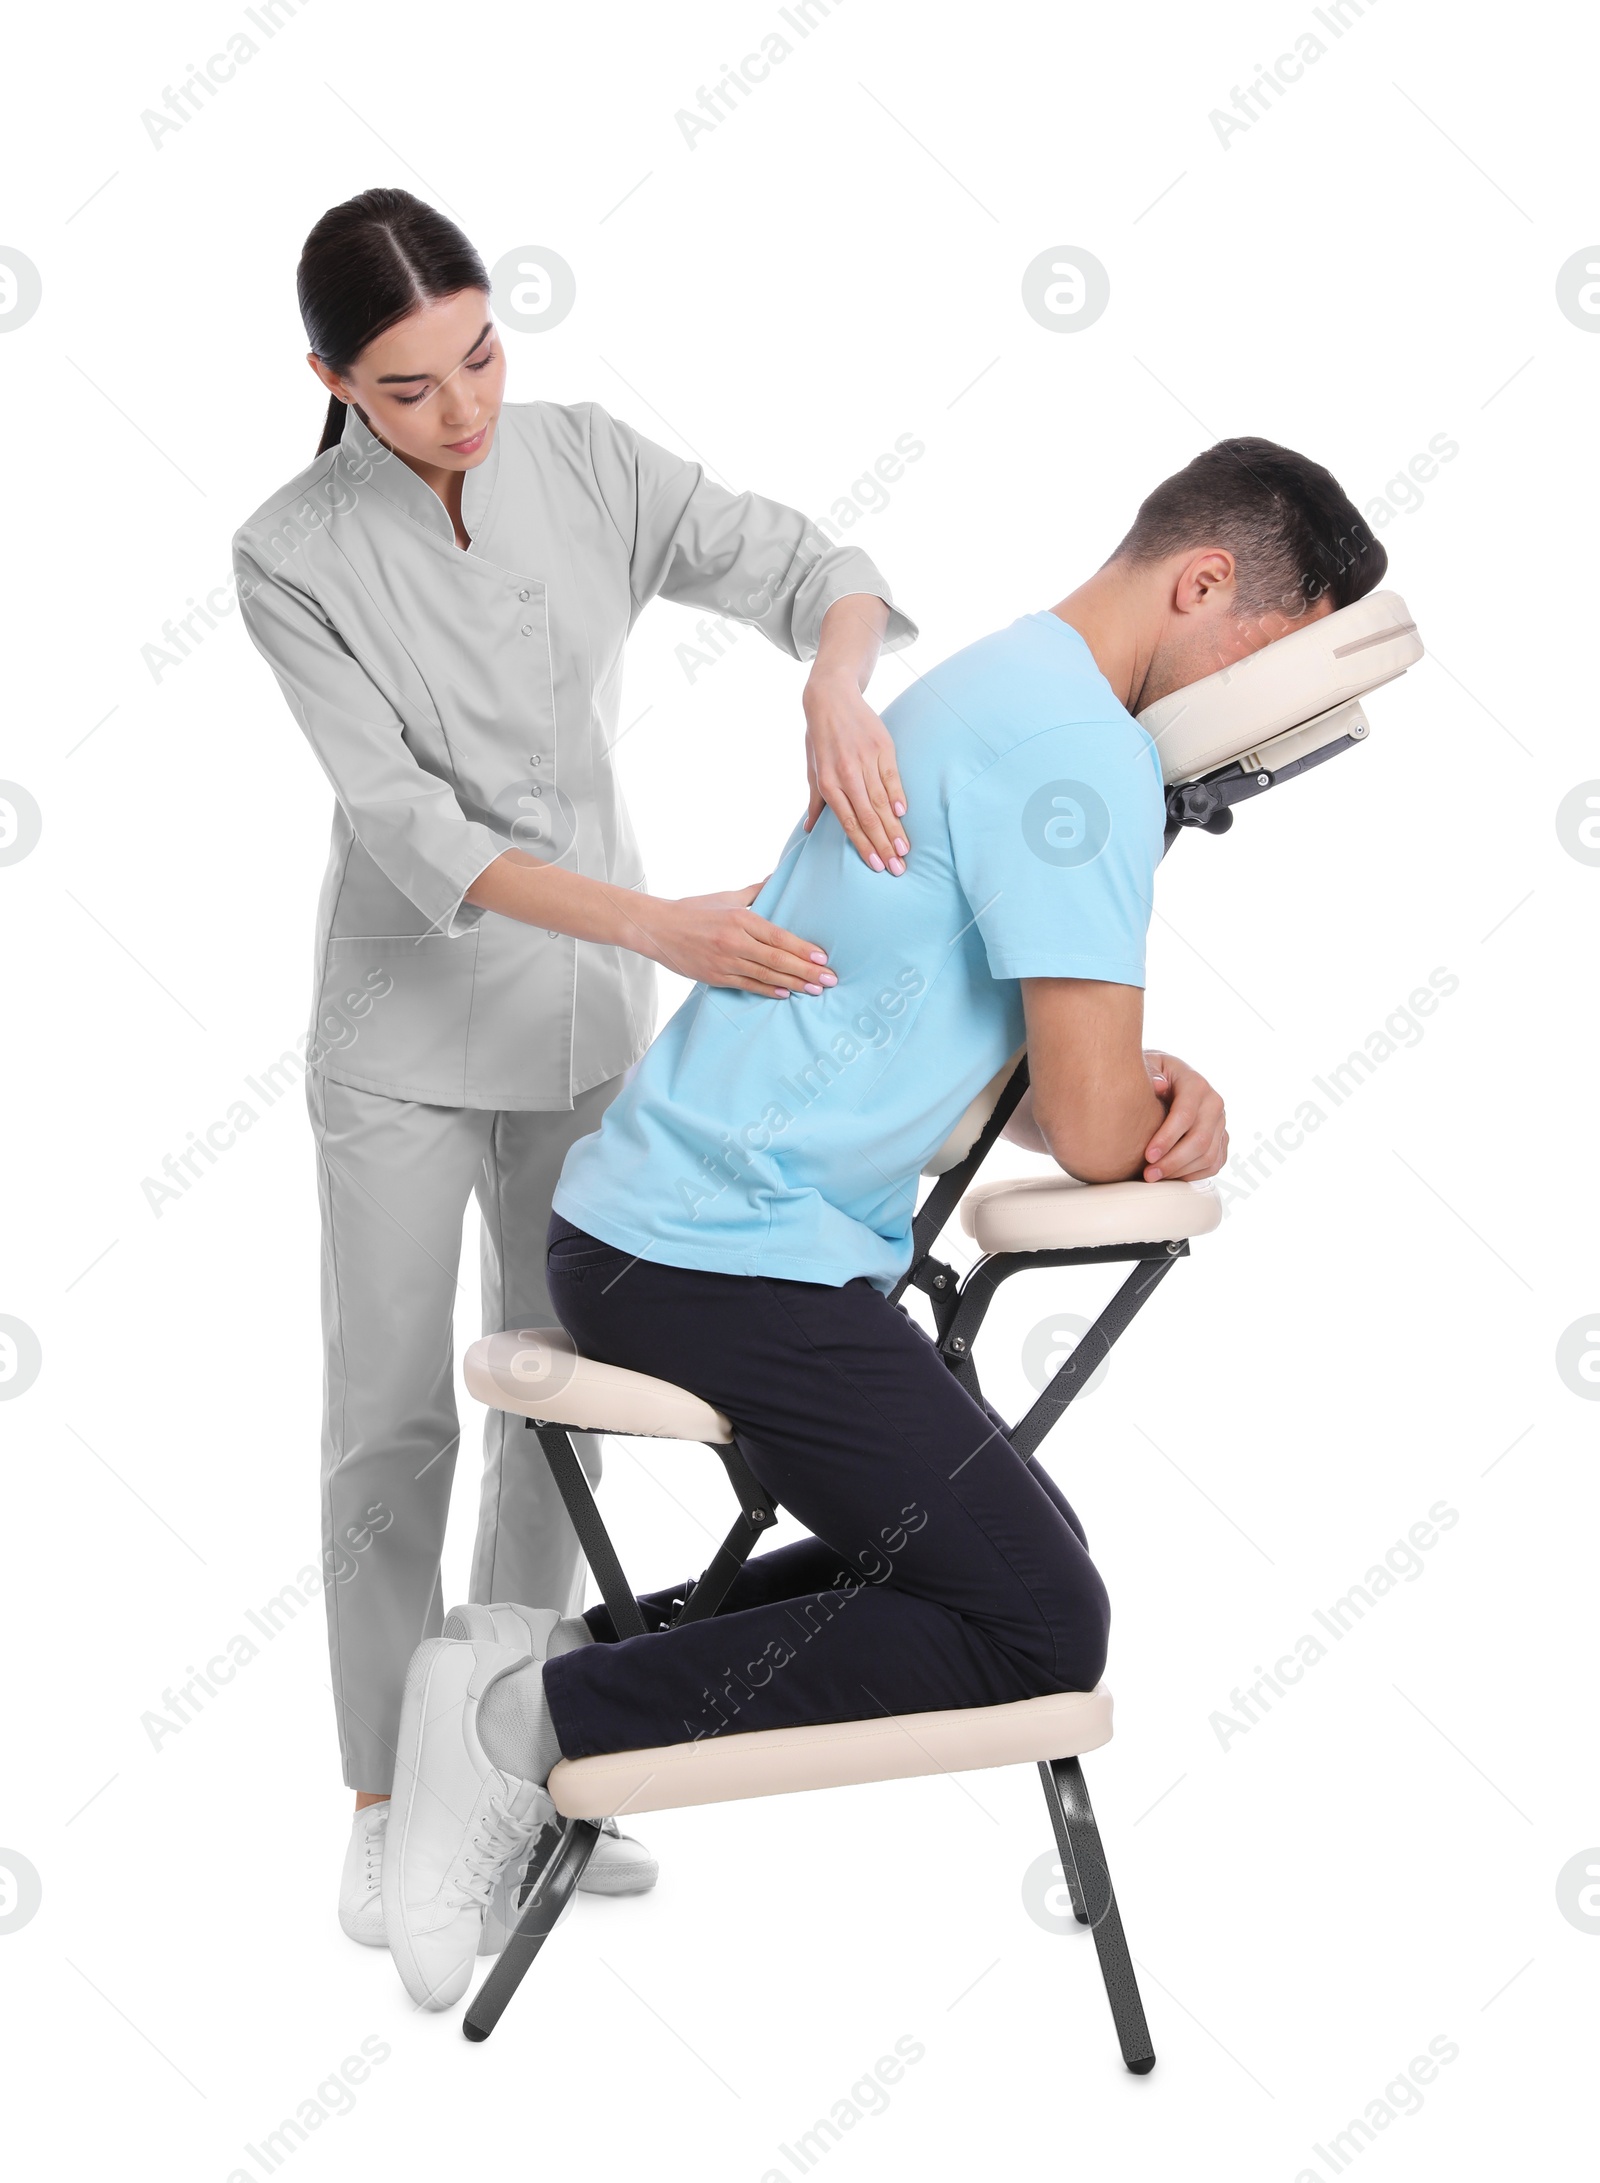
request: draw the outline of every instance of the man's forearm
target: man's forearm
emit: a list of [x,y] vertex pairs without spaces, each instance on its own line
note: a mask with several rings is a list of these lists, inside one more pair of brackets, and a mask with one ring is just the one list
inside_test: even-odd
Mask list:
[[1031,1080],[1031,1119],[1047,1152],[1065,1171],[1086,1182],[1106,1182],[1143,1177],[1145,1150],[1165,1118],[1165,1107],[1153,1088],[1142,1050],[1143,988],[1113,981],[1024,977],[1022,987]]

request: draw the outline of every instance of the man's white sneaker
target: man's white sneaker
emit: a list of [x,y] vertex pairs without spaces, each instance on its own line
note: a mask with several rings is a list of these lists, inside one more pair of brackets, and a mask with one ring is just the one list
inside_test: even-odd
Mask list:
[[[444,1637],[526,1645],[533,1658],[544,1660],[561,1617],[555,1610],[537,1610],[508,1603],[472,1604],[452,1608],[444,1619]],[[579,1892],[607,1896],[620,1896],[648,1891],[659,1878],[659,1863],[639,1841],[620,1832],[614,1819],[609,1819],[579,1882]],[[499,1954],[516,1919],[509,1895],[526,1862],[526,1852],[515,1856],[494,1892],[485,1917],[479,1954]]]
[[442,1633],[445,1638],[515,1645],[535,1659],[544,1660],[552,1633],[562,1618],[557,1610],[529,1608],[509,1603],[480,1604],[471,1603],[453,1608],[445,1616]]
[[344,1862],[339,1899],[339,1923],[347,1936],[365,1945],[385,1946],[381,1890],[381,1877],[385,1832],[390,1806],[387,1800],[371,1804],[356,1812]]
[[[547,1806],[547,1818],[533,1829],[525,1841],[507,1862],[493,1888],[486,1906],[477,1952],[481,1956],[495,1956],[502,1951],[524,1908],[515,1902],[514,1895],[530,1855],[545,1824],[559,1830],[562,1822],[551,1806]],[[563,1919],[571,1909],[574,1896],[569,1896],[560,1914]]]
[[530,1654],[520,1645],[443,1638],[422,1643],[410,1662],[403,1699],[394,1788],[385,1836],[382,1878],[383,1926],[406,1990],[420,2007],[438,2010],[453,2006],[468,1986],[489,1897],[506,1866],[553,1810],[541,1786],[495,1768],[478,1738],[478,1715],[485,1693],[501,1676],[527,1664]]

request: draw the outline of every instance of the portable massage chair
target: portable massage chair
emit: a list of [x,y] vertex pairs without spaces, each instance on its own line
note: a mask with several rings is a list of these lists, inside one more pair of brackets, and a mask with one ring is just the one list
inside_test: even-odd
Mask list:
[[[521,1913],[501,1956],[469,2005],[463,2024],[468,2039],[485,2039],[567,1904],[608,1816],[1022,1762],[1037,1762],[1075,1917],[1092,1929],[1124,2062],[1137,2075],[1155,2064],[1146,2019],[1079,1758],[1111,1739],[1113,1702],[1105,1686],[1000,1705],[713,1736],[671,1746],[560,1760],[547,1784],[560,1823],[544,1828],[512,1892]],[[1082,1184],[1063,1174],[971,1185],[1027,1086],[1027,1057],[1015,1055],[970,1105],[926,1171],[934,1182],[914,1220],[912,1262],[893,1299],[913,1285],[929,1298],[941,1357],[969,1392],[981,1401],[973,1344],[1000,1283],[1022,1271],[1128,1262],[1132,1270],[1008,1438],[1021,1456],[1035,1452],[1192,1238],[1219,1225],[1219,1196],[1183,1181]],[[1186,827],[1219,834],[1231,827],[1234,806],[1364,741],[1370,730],[1359,699],[1414,664],[1424,649],[1400,597],[1380,591],[1156,702],[1139,716],[1161,755],[1168,815],[1166,846]],[[539,1438],[619,1637],[643,1633],[645,1625],[568,1433],[574,1429],[705,1443],[721,1460],[738,1501],[737,1518],[675,1618],[686,1622],[715,1614],[741,1564],[777,1514],[741,1456],[731,1422],[687,1389],[579,1357],[561,1329],[505,1331],[472,1344],[463,1365],[467,1389],[487,1406],[522,1416]],[[963,1279],[934,1250],[954,1214],[983,1254]]]

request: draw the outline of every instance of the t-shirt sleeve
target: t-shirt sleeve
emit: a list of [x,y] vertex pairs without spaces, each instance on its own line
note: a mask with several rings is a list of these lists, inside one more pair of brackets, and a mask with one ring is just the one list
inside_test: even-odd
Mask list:
[[990,972],[997,979],[1060,976],[1142,986],[1155,869],[1162,853],[1165,813],[1157,761],[1150,740],[1130,721],[1063,725],[1039,732],[994,760],[950,800],[949,821],[957,874],[986,949]]

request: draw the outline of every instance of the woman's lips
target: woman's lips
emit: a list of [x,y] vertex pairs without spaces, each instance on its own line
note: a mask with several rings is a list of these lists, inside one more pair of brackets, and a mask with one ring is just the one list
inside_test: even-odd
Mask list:
[[477,451],[483,441],[488,427],[484,426],[468,439],[453,443],[445,443],[448,451],[465,455]]

